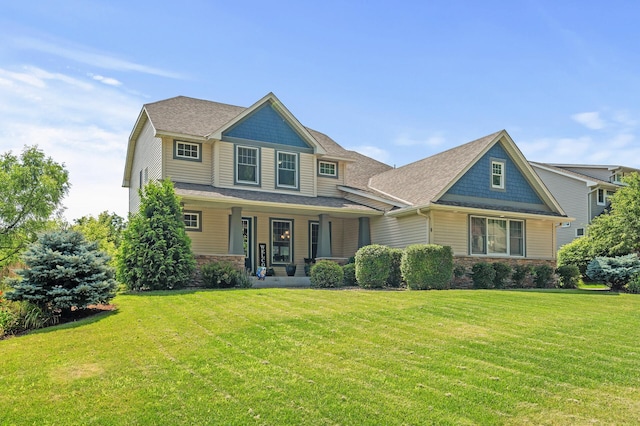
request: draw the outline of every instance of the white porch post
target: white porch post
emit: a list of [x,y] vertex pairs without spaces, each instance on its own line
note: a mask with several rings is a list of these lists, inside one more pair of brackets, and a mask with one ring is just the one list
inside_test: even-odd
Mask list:
[[229,254],[239,255],[244,254],[243,239],[242,216],[242,207],[231,207],[231,216],[229,230],[229,249],[228,247]]
[[370,227],[369,217],[360,217],[358,221],[359,221],[358,239],[358,248],[360,248],[371,244],[371,240]]
[[319,219],[318,236],[317,257],[332,257],[331,247],[330,240],[330,228],[327,214],[320,214]]

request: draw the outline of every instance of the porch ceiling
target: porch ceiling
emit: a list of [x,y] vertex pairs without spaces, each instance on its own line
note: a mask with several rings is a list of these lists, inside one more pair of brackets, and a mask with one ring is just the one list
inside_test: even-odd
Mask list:
[[344,217],[379,216],[384,212],[342,198],[326,197],[310,197],[298,195],[238,189],[219,188],[205,185],[176,182],[174,185],[176,194],[181,198],[183,203],[193,206],[200,206],[208,208],[225,209],[233,207],[241,207],[246,210],[269,213],[310,215],[329,214],[335,217]]

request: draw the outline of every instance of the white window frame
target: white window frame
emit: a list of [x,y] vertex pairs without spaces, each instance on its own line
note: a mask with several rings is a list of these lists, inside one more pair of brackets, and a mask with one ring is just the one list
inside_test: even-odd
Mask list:
[[[597,190],[596,195],[596,199],[597,205],[602,206],[606,206],[608,201],[608,198],[614,193],[604,189],[601,188]],[[600,195],[602,192],[602,202]]]
[[[298,153],[293,152],[281,151],[276,151],[276,187],[279,188],[294,189],[298,189],[299,184],[298,180],[299,172],[299,157]],[[284,184],[280,182],[280,166],[282,162],[280,158],[281,155],[292,156],[295,169],[293,169],[294,177],[294,185],[290,185]],[[293,171],[290,169],[282,169],[288,171]]]
[[[195,143],[175,140],[174,158],[179,159],[195,161],[201,161],[201,146],[199,143]],[[195,156],[191,154],[195,152]]]
[[[473,256],[509,257],[525,257],[526,245],[526,238],[525,221],[518,219],[511,219],[499,217],[469,216],[469,253]],[[491,250],[491,240],[495,241],[496,235],[490,235],[490,225],[489,221],[498,222],[504,222],[506,226],[505,229],[505,242],[506,252]],[[511,228],[511,224],[515,222],[522,224],[521,247],[522,254],[512,254],[511,239],[512,241]],[[484,224],[483,227],[484,234],[480,235],[473,235],[473,219],[482,219]],[[474,236],[477,240],[479,237],[483,247],[482,252],[473,252],[474,245],[473,240]]]
[[[319,176],[330,177],[334,177],[334,178],[338,176],[338,164],[334,162],[324,161],[319,161],[318,164],[318,174]],[[323,172],[323,166],[332,166],[333,168],[333,173],[331,173]]]
[[[185,230],[190,231],[202,231],[201,220],[201,211],[183,211],[183,220],[185,224]],[[195,220],[195,225],[189,224]],[[187,216],[191,216],[191,219],[188,219]]]
[[[251,185],[260,185],[260,149],[256,147],[239,145],[235,145],[235,149],[234,172],[235,182],[240,184]],[[243,180],[239,177],[238,168],[240,165],[247,166],[255,166],[255,181]],[[244,149],[249,150],[255,152],[255,165],[250,164],[240,163],[240,149]]]
[[[491,189],[498,189],[505,190],[506,172],[506,162],[502,160],[491,160]],[[496,176],[500,178],[500,183],[497,185],[495,184],[494,179]],[[496,173],[495,165],[500,167],[500,173]]]

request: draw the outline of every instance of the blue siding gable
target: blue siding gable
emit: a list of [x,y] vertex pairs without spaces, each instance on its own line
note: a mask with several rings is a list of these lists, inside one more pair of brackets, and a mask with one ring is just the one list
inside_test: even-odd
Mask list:
[[304,148],[311,148],[291,126],[280,113],[276,111],[270,102],[268,102],[249,115],[230,129],[222,133],[223,137],[273,143],[295,147]]
[[[468,196],[468,197],[489,199],[502,201],[524,203],[535,205],[540,205],[544,204],[537,194],[532,188],[512,159],[504,149],[500,143],[497,143],[481,158],[447,191],[446,195]],[[500,160],[505,162],[505,189],[501,190],[491,189],[491,160]]]

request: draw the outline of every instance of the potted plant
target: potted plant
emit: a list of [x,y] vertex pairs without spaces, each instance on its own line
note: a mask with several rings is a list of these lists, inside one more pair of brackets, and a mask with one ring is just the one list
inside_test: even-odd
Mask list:
[[285,268],[287,276],[294,276],[296,272],[297,266],[297,265],[293,263],[288,263]]

